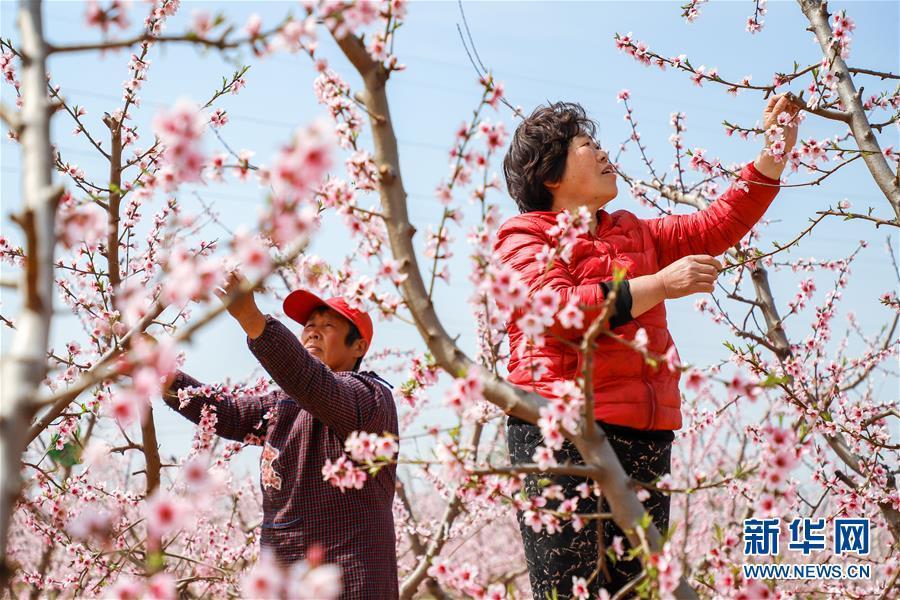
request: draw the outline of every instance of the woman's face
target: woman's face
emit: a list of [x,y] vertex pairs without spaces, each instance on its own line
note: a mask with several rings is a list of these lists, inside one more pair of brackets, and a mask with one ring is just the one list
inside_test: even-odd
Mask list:
[[301,335],[301,342],[309,353],[318,359],[334,371],[347,371],[352,370],[357,358],[365,353],[365,341],[358,340],[349,346],[344,342],[350,329],[350,321],[331,308],[324,310],[315,310],[308,318]]
[[552,210],[568,209],[574,212],[580,206],[585,206],[594,213],[617,196],[617,175],[609,161],[607,152],[601,149],[595,140],[587,135],[581,134],[572,139],[569,145],[564,173],[558,182],[545,182],[546,186],[553,196]]

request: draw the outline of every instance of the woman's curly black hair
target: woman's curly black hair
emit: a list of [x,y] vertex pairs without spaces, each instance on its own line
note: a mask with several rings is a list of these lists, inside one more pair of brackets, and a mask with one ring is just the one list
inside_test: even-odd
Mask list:
[[579,135],[595,136],[596,125],[587,115],[585,110],[579,103],[558,102],[539,106],[518,126],[503,162],[503,168],[510,196],[514,199],[521,213],[551,210],[552,197],[544,182],[559,182],[564,172],[569,145],[572,139]]

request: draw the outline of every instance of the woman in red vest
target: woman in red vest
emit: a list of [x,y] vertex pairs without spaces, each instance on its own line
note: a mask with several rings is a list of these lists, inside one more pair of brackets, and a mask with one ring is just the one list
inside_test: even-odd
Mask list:
[[[707,209],[690,214],[642,220],[624,209],[609,213],[603,208],[617,196],[617,177],[606,152],[594,140],[595,126],[580,105],[562,102],[539,107],[518,126],[503,164],[509,192],[521,211],[500,227],[494,249],[500,263],[516,270],[528,287],[530,296],[549,289],[559,294],[560,306],[576,302],[586,315],[580,328],[557,321],[544,333],[540,343],[527,347],[527,337],[516,323],[524,312],[515,311],[507,324],[510,344],[509,382],[552,399],[560,383],[580,377],[583,357],[572,347],[601,309],[613,282],[613,264],[626,268],[625,281],[619,285],[610,328],[627,341],[646,336],[646,348],[651,354],[672,356],[675,347],[667,326],[664,300],[712,291],[721,264],[714,257],[737,243],[758,222],[776,195],[784,163],[765,151],[741,169],[739,179]],[[679,370],[649,367],[640,353],[603,335],[596,344],[593,376],[595,420],[604,429],[626,472],[637,481],[653,481],[670,471],[670,455],[674,432],[681,427]],[[569,521],[553,534],[525,522],[522,511],[517,511],[534,597],[543,599],[555,589],[560,599],[572,596],[575,578],[590,579],[599,562],[597,528],[588,525],[576,532]],[[575,240],[567,263],[556,259],[546,270],[541,259],[546,247],[554,247],[547,231],[556,225],[560,210],[576,214],[584,206],[592,216],[589,231]],[[533,463],[536,448],[545,444],[539,427],[511,416],[508,421],[508,444],[513,464]],[[589,597],[595,597],[602,586],[612,595],[642,571],[638,559],[617,561],[609,567],[609,577],[593,577]],[[643,504],[663,535],[669,522],[669,496],[654,491]],[[771,97],[764,113],[764,129],[776,123],[782,111],[794,118],[798,109],[783,95]],[[797,139],[796,118],[784,129],[776,151],[787,156]],[[572,476],[553,477],[567,498],[579,497],[578,487],[586,481]],[[567,440],[555,455],[558,462],[583,463],[575,447]],[[610,519],[604,522],[604,547],[609,549],[623,532]],[[580,498],[576,512],[589,513],[609,510],[591,496]],[[535,474],[524,479],[528,496],[540,495],[538,481],[547,475]]]

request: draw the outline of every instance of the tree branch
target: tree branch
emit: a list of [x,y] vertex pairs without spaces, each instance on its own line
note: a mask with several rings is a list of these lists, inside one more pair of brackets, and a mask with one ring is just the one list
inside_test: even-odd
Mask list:
[[104,123],[109,128],[111,139],[111,147],[109,160],[110,166],[108,213],[106,252],[110,287],[109,291],[113,307],[117,306],[116,299],[119,286],[121,282],[118,253],[119,247],[119,215],[121,198],[122,146],[120,122],[110,116],[105,116]]
[[844,220],[860,219],[870,221],[875,223],[876,229],[883,225],[891,226],[900,228],[900,223],[896,220],[886,220],[858,213],[851,213],[841,210],[837,211],[833,210],[829,210],[825,211],[817,211],[817,215],[836,216],[844,217]]
[[850,72],[837,47],[828,18],[827,4],[819,0],[798,0],[802,11],[807,18],[825,56],[831,63],[831,69],[837,79],[837,93],[850,117],[849,126],[859,147],[863,152],[863,158],[877,184],[882,191],[892,207],[898,220],[900,220],[900,183],[895,178],[872,130]]
[[55,213],[63,189],[53,186],[52,175],[53,168],[50,129],[51,106],[46,89],[46,62],[47,50],[43,35],[42,4],[39,0],[20,3],[18,16],[24,56],[21,87],[24,105],[21,112],[24,211],[18,222],[26,227],[24,231],[28,246],[24,281],[20,288],[24,294],[20,315],[16,319],[17,326],[9,351],[2,361],[2,394],[0,398],[0,464],[4,472],[0,497],[0,587],[6,587],[14,567],[7,562],[9,532],[13,512],[21,490],[20,469],[21,454],[26,446],[24,437],[33,411],[31,399],[36,396],[47,371],[46,357],[53,314],[54,252],[56,243]]
[[17,135],[20,133],[21,127],[22,125],[18,114],[4,103],[0,103],[0,118],[7,126],[7,127]]
[[227,28],[218,38],[212,39],[204,38],[192,33],[182,35],[158,36],[146,33],[122,40],[57,46],[48,44],[48,54],[73,53],[100,50],[109,50],[119,48],[125,48],[146,43],[185,43],[223,50],[232,49],[264,39],[280,31],[284,27],[284,22],[277,27],[252,38],[248,37],[231,40],[226,39],[233,29]]
[[146,486],[145,487],[146,495],[149,496],[159,487],[160,479],[161,462],[156,435],[152,404],[148,403],[146,410],[141,422],[142,442],[142,451],[145,457]]

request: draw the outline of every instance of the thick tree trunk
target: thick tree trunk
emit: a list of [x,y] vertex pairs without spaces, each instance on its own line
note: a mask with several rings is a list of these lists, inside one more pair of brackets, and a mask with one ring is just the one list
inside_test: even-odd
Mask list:
[[32,401],[47,373],[47,354],[53,307],[55,228],[55,215],[61,189],[52,185],[53,155],[50,139],[51,104],[47,94],[46,63],[46,46],[43,36],[40,0],[22,0],[18,17],[22,39],[23,63],[21,88],[23,97],[21,142],[23,170],[23,211],[13,217],[23,230],[27,255],[19,290],[23,294],[21,311],[16,320],[16,328],[11,346],[2,363],[2,396],[0,400],[0,464],[2,468],[0,502],[0,557],[3,561],[0,585],[5,587],[11,568],[6,559],[12,515],[21,490],[20,466],[26,432],[33,413]]

